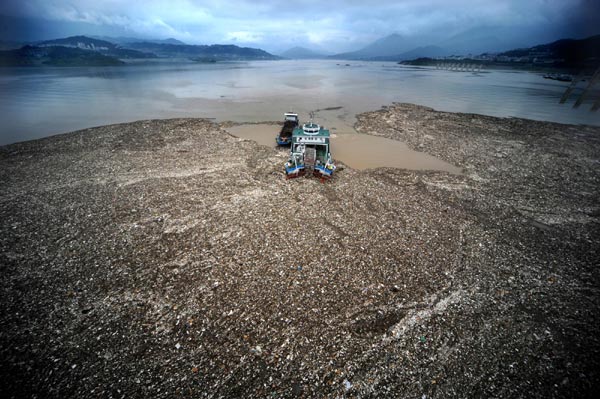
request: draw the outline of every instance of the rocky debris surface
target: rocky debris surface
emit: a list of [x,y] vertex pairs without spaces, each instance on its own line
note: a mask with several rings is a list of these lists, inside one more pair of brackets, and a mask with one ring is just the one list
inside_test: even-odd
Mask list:
[[285,180],[282,169],[287,153],[228,135],[218,124],[196,119],[155,120],[101,127],[0,148],[0,324],[1,389],[5,397],[361,397],[545,397],[586,397],[597,391],[600,342],[599,305],[599,129],[441,112],[405,104],[358,116],[358,130],[393,138],[464,168],[464,175],[389,169],[358,171],[346,168],[324,185],[315,179]]

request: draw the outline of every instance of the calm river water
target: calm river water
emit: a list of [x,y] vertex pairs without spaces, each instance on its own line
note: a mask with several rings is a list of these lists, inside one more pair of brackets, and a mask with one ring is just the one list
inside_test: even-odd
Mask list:
[[0,145],[106,124],[154,118],[187,117],[202,117],[238,121],[255,121],[281,120],[284,112],[291,110],[299,112],[302,120],[306,120],[310,111],[338,107],[334,110],[317,112],[315,120],[338,133],[351,133],[356,113],[378,109],[393,102],[407,102],[429,106],[439,110],[475,113],[498,116],[510,116],[566,123],[600,125],[600,112],[589,112],[590,102],[575,110],[571,108],[574,98],[562,106],[558,102],[568,83],[543,79],[540,73],[490,70],[479,73],[449,71],[403,66],[385,62],[354,62],[307,60],[204,64],[183,63],[135,64],[119,67],[75,68],[0,68]]

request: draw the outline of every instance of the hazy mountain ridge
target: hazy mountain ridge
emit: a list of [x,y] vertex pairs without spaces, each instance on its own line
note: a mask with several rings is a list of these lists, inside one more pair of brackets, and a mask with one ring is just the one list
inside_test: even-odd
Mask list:
[[19,49],[14,50],[0,51],[0,66],[37,66],[41,65],[64,66],[114,66],[123,65],[124,62],[115,57],[105,55],[96,51],[85,50],[73,47],[57,46],[49,46],[39,47],[26,45]]
[[107,50],[117,48],[115,44],[107,41],[96,39],[81,35],[77,36],[73,36],[64,38],[48,40],[39,42],[33,44],[39,47],[52,46],[77,47],[82,49],[98,51],[103,50]]
[[583,39],[562,39],[550,43],[533,46],[533,47],[510,50],[505,52],[499,53],[498,56],[550,59],[560,60],[567,64],[571,64],[600,63],[600,34]]
[[375,61],[398,61],[421,57],[437,57],[451,54],[451,51],[442,46],[434,45],[419,45],[419,41],[410,38],[406,38],[398,34],[392,34],[379,39],[372,43],[356,51],[336,54],[329,58],[336,59],[360,60]]
[[140,59],[157,58],[157,55],[149,52],[143,52],[131,49],[127,49],[113,43],[107,41],[79,35],[65,38],[43,41],[34,45],[37,47],[42,47],[59,46],[71,48],[77,48],[89,51],[95,51],[107,56],[114,57],[120,59]]
[[451,52],[441,47],[433,45],[429,46],[425,46],[419,47],[404,53],[400,55],[400,59],[408,59],[418,57],[422,57],[426,56],[433,57],[438,57],[447,55]]
[[[459,58],[461,63],[468,64],[496,66],[526,69],[568,69],[574,73],[585,72],[590,72],[600,67],[600,34],[582,39],[562,39],[549,43],[536,45],[531,47],[515,49],[498,53],[484,53],[479,55]],[[411,60],[404,60],[400,62],[409,65],[431,66],[438,64],[442,60],[430,57],[418,57]]]
[[295,59],[318,59],[327,58],[327,55],[304,47],[298,46],[289,49],[283,52],[279,55],[284,58]]
[[181,41],[173,38],[161,39],[146,39],[138,37],[128,37],[120,36],[116,37],[110,36],[96,36],[92,35],[91,38],[97,39],[121,45],[124,45],[130,43],[148,42],[152,43],[167,44],[183,45],[187,45],[187,43]]
[[418,47],[406,52],[392,56],[388,56],[372,57],[367,60],[375,61],[400,61],[418,58],[427,57],[433,58],[446,56],[450,54],[448,51],[440,47],[431,45],[432,46],[426,46]]
[[164,43],[146,42],[138,42],[124,45],[127,48],[145,52],[149,52],[158,55],[159,57],[172,58],[209,57],[219,60],[274,60],[280,58],[260,49],[245,47],[241,47],[234,45],[223,45],[219,44],[207,45],[181,45]]
[[[420,46],[415,46],[415,42],[410,38],[405,38],[397,34],[393,34],[377,40],[369,45],[353,52],[335,54],[328,58],[337,59],[377,61],[399,61],[419,59],[424,63],[426,58],[437,58],[451,55],[475,57],[475,54],[494,54],[498,56],[511,58],[520,57],[526,57],[542,59],[562,60],[569,65],[583,62],[595,57],[600,59],[600,41],[597,35],[582,39],[563,39],[543,44],[537,44],[530,47],[506,47],[511,43],[523,42],[524,38],[519,38],[510,34],[500,35],[500,39],[495,35],[503,33],[502,29],[478,29],[474,28],[453,36],[439,44]],[[498,49],[503,49],[501,53]]]
[[160,43],[154,42],[141,42],[118,45],[108,41],[80,35],[64,38],[41,41],[15,49],[0,51],[0,66],[27,66],[46,65],[69,66],[109,66],[125,64],[120,59],[184,58],[196,61],[209,59],[211,62],[231,60],[273,60],[279,58],[263,50],[232,45],[196,45],[174,44],[174,40],[168,39]]
[[[436,57],[450,55],[471,55],[491,52],[495,53],[518,48],[527,48],[538,43],[549,43],[553,38],[551,33],[540,31],[534,28],[524,28],[527,34],[500,26],[479,26],[470,28],[445,38],[402,36],[395,33],[381,38],[362,48],[355,51],[336,54],[330,58],[357,60],[400,60],[424,57]],[[535,37],[543,37],[549,41],[530,41]]]
[[367,60],[376,57],[392,57],[405,52],[411,50],[411,44],[406,42],[404,38],[398,34],[392,34],[379,39],[368,45],[356,51],[336,54],[330,57],[336,59],[361,60]]
[[[5,50],[0,52],[0,63],[5,66],[32,65],[52,63],[58,65],[74,65],[81,61],[85,65],[97,63],[101,65],[120,65],[122,59],[182,58],[202,62],[249,60],[276,60],[281,58],[261,49],[228,44],[198,45],[189,45],[174,39],[129,42],[135,38],[120,37],[114,39],[122,42],[117,44],[110,41],[81,35],[64,38],[34,42],[18,50],[14,49],[15,43],[6,42]],[[298,46],[281,53],[281,57],[293,59],[343,59],[381,61],[392,61],[419,60],[419,64],[426,64],[434,59],[460,53],[455,52],[448,48],[435,45],[420,46],[401,51],[415,43],[397,34],[393,34],[380,39],[357,51],[330,56],[307,48]],[[479,56],[467,56],[482,60],[504,62],[534,62],[569,66],[593,63],[600,59],[600,34],[584,39],[562,39],[549,43],[495,53],[488,49]],[[85,55],[79,51],[85,51],[100,54],[106,58]],[[445,43],[449,43],[463,36],[459,35],[449,39]],[[67,48],[78,51],[62,51],[56,47]],[[480,42],[481,38],[473,37],[473,43]],[[62,62],[57,61],[62,57],[66,57]],[[486,37],[487,43],[492,40]]]

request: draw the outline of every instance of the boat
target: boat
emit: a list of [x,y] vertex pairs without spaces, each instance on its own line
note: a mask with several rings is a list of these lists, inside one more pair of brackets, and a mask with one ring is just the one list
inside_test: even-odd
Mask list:
[[332,159],[330,149],[330,131],[312,121],[294,129],[291,137],[290,156],[285,165],[286,178],[293,178],[303,176],[308,173],[321,179],[322,182],[332,177],[336,167]]
[[288,112],[284,114],[284,123],[279,133],[276,138],[277,145],[282,146],[289,146],[291,143],[292,136],[294,129],[299,126],[299,122],[298,113]]

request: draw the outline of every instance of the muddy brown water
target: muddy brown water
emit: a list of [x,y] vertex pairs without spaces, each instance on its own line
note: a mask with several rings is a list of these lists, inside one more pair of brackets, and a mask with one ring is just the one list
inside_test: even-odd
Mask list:
[[354,61],[348,64],[333,60],[295,60],[236,62],[201,64],[184,60],[155,60],[141,63],[133,61],[122,67],[84,67],[0,68],[0,145],[29,140],[95,126],[149,119],[184,118],[212,118],[219,122],[232,121],[240,123],[281,120],[284,112],[292,110],[305,122],[311,113],[334,133],[352,133],[356,115],[375,110],[395,102],[427,106],[441,111],[471,113],[502,117],[518,117],[563,123],[600,125],[600,112],[589,112],[596,95],[590,95],[581,107],[573,108],[572,104],[583,88],[577,87],[566,104],[558,103],[569,83],[543,79],[542,73],[521,71],[489,70],[480,73],[451,71],[399,65],[395,62],[370,62]]
[[[433,170],[444,171],[455,174],[461,174],[461,169],[440,159],[422,152],[414,151],[407,147],[405,143],[387,138],[355,133],[333,134],[331,140],[331,150],[333,158],[355,169],[359,170],[382,167],[390,167],[413,170]],[[262,145],[276,147],[275,138],[281,127],[277,125],[259,124],[245,124],[226,128],[228,132],[237,137],[253,140]]]

